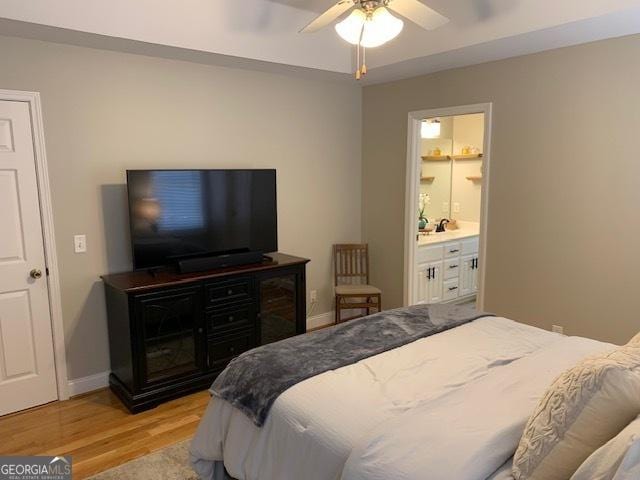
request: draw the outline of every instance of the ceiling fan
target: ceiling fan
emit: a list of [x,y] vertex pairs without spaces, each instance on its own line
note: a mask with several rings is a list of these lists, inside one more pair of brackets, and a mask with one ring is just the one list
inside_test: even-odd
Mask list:
[[[404,22],[390,13],[390,9],[426,30],[434,29],[447,23],[449,19],[417,0],[341,0],[326,11],[302,29],[300,33],[311,33],[319,30],[329,25],[351,9],[352,13],[335,25],[335,30],[341,38],[357,47],[357,62],[356,79],[360,79],[367,71],[365,57],[367,48],[372,48],[382,45],[399,35],[403,28]],[[360,53],[362,49],[362,63]]]

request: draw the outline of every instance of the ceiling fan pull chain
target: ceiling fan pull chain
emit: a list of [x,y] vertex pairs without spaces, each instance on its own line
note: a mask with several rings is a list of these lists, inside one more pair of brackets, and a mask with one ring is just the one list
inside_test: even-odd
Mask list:
[[362,58],[363,56],[361,71],[361,75],[363,76],[367,74],[366,59],[366,47],[363,46],[362,49]]
[[359,37],[358,38],[358,42],[356,46],[357,52],[357,69],[355,75],[356,80],[360,80],[363,74],[366,73],[366,66],[365,68],[365,72],[363,73],[360,60],[360,50],[362,47],[363,55],[364,57],[364,48],[361,44],[364,33],[364,25],[363,25],[360,31]]

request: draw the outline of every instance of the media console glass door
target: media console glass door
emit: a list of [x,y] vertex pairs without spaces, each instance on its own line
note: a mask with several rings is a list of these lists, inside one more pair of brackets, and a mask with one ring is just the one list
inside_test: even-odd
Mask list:
[[202,297],[200,288],[180,288],[136,297],[136,304],[138,324],[144,330],[141,339],[141,385],[151,384],[177,377],[200,373],[204,370],[202,341],[201,310],[201,301]]
[[260,312],[260,344],[266,344],[278,341],[301,333],[299,325],[300,321],[298,317],[300,310],[298,302],[305,299],[299,297],[298,287],[300,283],[296,278],[297,273],[281,273],[277,275],[263,277],[259,279]]

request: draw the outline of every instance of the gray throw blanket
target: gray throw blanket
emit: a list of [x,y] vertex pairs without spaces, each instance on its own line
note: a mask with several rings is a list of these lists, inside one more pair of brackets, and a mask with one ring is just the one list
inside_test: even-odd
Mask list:
[[262,346],[246,352],[234,359],[216,379],[210,390],[213,395],[225,400],[244,413],[259,427],[263,425],[271,407],[279,395],[297,383],[327,371],[353,364],[361,360],[461,325],[491,314],[478,312],[466,306],[432,304],[406,307],[374,314],[331,327]]

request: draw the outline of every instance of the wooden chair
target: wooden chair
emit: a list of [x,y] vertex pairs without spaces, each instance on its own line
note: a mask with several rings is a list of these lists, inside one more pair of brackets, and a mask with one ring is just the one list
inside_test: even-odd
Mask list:
[[369,284],[369,260],[367,244],[338,244],[333,246],[335,298],[335,324],[360,317],[360,315],[344,319],[340,318],[342,310],[365,309],[368,316],[373,308],[381,312],[381,290]]

